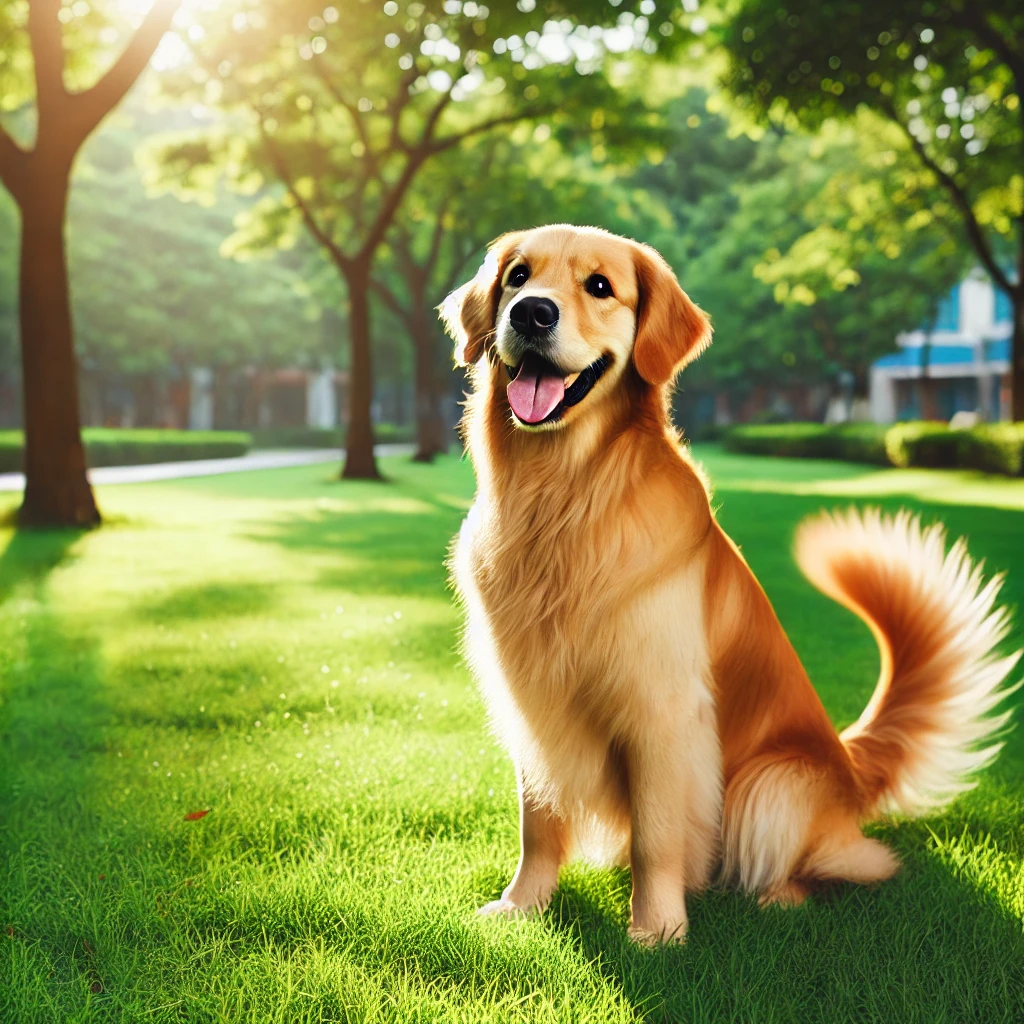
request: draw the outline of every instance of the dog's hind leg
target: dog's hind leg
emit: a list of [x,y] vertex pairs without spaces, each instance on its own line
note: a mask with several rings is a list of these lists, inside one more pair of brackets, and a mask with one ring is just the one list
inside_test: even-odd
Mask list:
[[827,766],[800,756],[767,755],[750,761],[727,787],[724,835],[724,874],[739,881],[745,890],[759,892],[761,905],[797,906],[806,898],[815,882],[845,881],[868,885],[888,878],[900,867],[897,857],[883,844],[861,834],[856,807],[841,800],[843,789]]

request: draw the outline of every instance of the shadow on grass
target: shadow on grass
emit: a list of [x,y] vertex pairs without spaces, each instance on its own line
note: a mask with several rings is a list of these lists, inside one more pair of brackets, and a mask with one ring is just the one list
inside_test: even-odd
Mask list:
[[319,509],[312,515],[280,517],[249,538],[279,545],[285,549],[322,557],[319,583],[364,595],[439,595],[446,590],[446,578],[443,568],[450,538],[456,533],[464,513],[448,505],[417,496],[414,504],[382,505],[372,511]]
[[28,585],[37,591],[44,585],[49,574],[66,560],[73,545],[90,531],[69,528],[53,530],[14,530],[9,542],[0,554],[0,605],[4,602],[17,586]]
[[717,890],[689,899],[690,929],[686,945],[650,950],[636,947],[627,938],[624,923],[628,913],[628,872],[622,872],[612,908],[586,886],[564,887],[550,909],[556,927],[570,934],[575,947],[618,989],[643,1021],[671,1024],[686,1021],[773,1021],[777,1020],[919,1022],[979,1020],[1018,1021],[1024,993],[1024,940],[1020,923],[994,897],[954,876],[920,843],[914,851],[903,849],[907,864],[899,877],[873,890],[845,884],[825,891],[798,909],[759,909],[753,899],[733,890]]
[[276,598],[272,587],[249,582],[241,585],[218,584],[187,586],[176,589],[168,596],[147,604],[137,612],[147,620],[157,622],[183,622],[202,618],[221,619],[248,616],[268,610],[275,604]]
[[12,599],[24,605],[2,622],[6,657],[0,659],[0,851],[7,880],[0,884],[0,920],[10,929],[11,940],[7,995],[0,997],[1,1019],[19,1020],[19,1010],[6,1014],[3,1001],[11,998],[13,1006],[46,1006],[55,1019],[70,1019],[103,998],[104,985],[93,952],[101,946],[89,923],[68,910],[66,893],[82,880],[75,876],[80,837],[94,833],[100,825],[93,807],[97,784],[93,757],[104,752],[104,731],[111,717],[103,699],[103,669],[98,640],[89,633],[72,629],[51,609],[49,575],[65,561],[82,532],[73,530],[17,531],[0,557],[0,606]]

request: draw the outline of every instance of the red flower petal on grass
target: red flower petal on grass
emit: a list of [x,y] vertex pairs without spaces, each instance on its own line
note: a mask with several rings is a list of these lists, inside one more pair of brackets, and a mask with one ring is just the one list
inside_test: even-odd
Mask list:
[[191,821],[198,820],[206,816],[211,811],[208,809],[190,812],[184,816],[184,821]]

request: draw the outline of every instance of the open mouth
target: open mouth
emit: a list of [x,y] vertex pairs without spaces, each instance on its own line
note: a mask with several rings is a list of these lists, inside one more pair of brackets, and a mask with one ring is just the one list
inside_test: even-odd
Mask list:
[[517,419],[525,424],[534,426],[557,421],[567,409],[579,403],[590,391],[610,364],[608,358],[603,356],[580,372],[567,374],[535,352],[528,352],[517,368],[507,368],[512,379],[506,388],[510,406]]

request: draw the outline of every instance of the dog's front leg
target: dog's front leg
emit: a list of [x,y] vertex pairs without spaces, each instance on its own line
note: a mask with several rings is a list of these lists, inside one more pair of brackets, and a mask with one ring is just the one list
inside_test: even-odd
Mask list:
[[539,804],[527,793],[520,776],[519,788],[521,847],[520,858],[514,877],[499,899],[479,909],[482,915],[501,914],[505,915],[539,912],[546,908],[557,885],[559,870],[565,858],[568,846],[568,828],[565,822],[548,807]]
[[650,734],[640,737],[627,753],[628,777],[632,831],[630,851],[632,885],[630,938],[645,945],[685,941],[688,921],[684,897],[687,829],[687,797],[690,769],[678,732],[671,729],[673,715],[667,715]]

